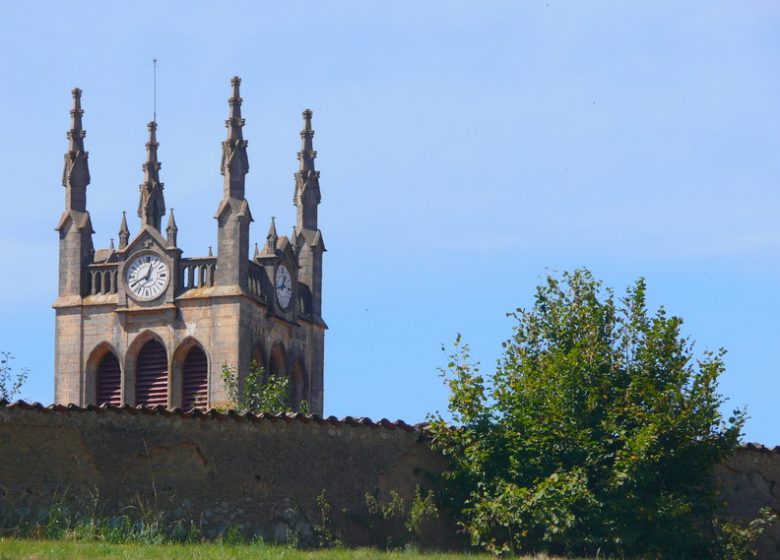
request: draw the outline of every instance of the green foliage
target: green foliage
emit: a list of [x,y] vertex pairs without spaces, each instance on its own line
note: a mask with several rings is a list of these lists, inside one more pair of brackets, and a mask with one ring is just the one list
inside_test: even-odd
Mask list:
[[365,493],[365,501],[369,516],[368,527],[371,531],[373,540],[375,544],[388,550],[427,544],[425,531],[427,522],[438,517],[438,509],[434,500],[434,493],[430,490],[424,494],[418,484],[411,506],[407,512],[406,502],[396,490],[390,490],[390,500],[383,503],[370,493]]
[[26,368],[22,368],[16,371],[12,367],[11,363],[14,358],[9,352],[0,351],[0,399],[11,401],[18,395],[26,381],[30,371]]
[[369,493],[365,493],[365,501],[369,514],[377,516],[386,521],[392,519],[397,516],[403,516],[405,509],[405,503],[403,499],[397,491],[391,490],[390,494],[391,498],[389,502],[381,503],[374,496]]
[[435,502],[434,493],[431,489],[426,493],[422,492],[419,484],[416,488],[415,495],[409,513],[409,517],[406,523],[406,527],[410,534],[415,536],[419,539],[423,534],[423,529],[426,522],[432,519],[438,518],[439,513]]
[[715,518],[713,529],[715,540],[723,558],[745,560],[753,559],[757,557],[754,547],[756,541],[768,526],[775,522],[777,515],[768,507],[764,507],[759,511],[759,516],[744,526],[733,522],[724,522]]
[[674,558],[715,557],[719,554],[704,528],[710,527],[718,506],[711,469],[736,449],[745,417],[739,409],[726,421],[718,410],[725,400],[717,392],[718,377],[724,372],[723,350],[694,356],[692,343],[679,332],[683,321],[660,308],[651,316],[646,309],[646,284],[641,278],[619,300],[586,270],[582,269],[557,277],[551,276],[537,289],[533,308],[509,314],[516,320],[512,337],[506,343],[494,374],[482,376],[478,365],[470,362],[468,345],[456,339],[455,350],[442,374],[450,390],[449,409],[456,427],[449,426],[438,414],[431,419],[434,444],[449,460],[445,499],[473,543],[496,553],[543,551],[555,554],[598,554]]
[[320,512],[320,518],[317,523],[312,526],[317,548],[329,548],[340,547],[342,544],[341,540],[334,535],[332,528],[332,517],[331,519],[332,506],[327,499],[325,488],[316,498],[317,506]]
[[[290,390],[288,377],[270,375],[266,376],[264,370],[257,362],[253,360],[243,380],[240,380],[234,368],[224,363],[222,370],[222,376],[230,401],[230,407],[243,412],[279,414],[293,411],[289,404],[289,396]],[[299,409],[308,413],[308,403],[302,401],[299,405]]]

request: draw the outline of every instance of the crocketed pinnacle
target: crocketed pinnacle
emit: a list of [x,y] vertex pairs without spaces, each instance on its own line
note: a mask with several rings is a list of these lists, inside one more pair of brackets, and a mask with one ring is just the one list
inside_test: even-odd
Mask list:
[[66,206],[68,210],[86,211],[86,187],[91,181],[88,165],[88,154],[84,147],[84,138],[87,132],[83,129],[82,118],[84,112],[81,106],[82,89],[76,88],[72,90],[73,102],[71,112],[71,126],[67,133],[68,143],[68,150],[64,156],[64,165],[62,177],[62,185],[67,189]]
[[173,247],[176,247],[177,241],[177,236],[178,228],[175,221],[174,213],[174,209],[171,207],[169,214],[168,222],[166,230],[168,244]]
[[297,209],[296,229],[300,232],[305,230],[317,231],[317,207],[321,200],[319,181],[319,173],[315,168],[315,159],[318,153],[313,148],[313,140],[314,132],[311,123],[313,113],[309,108],[302,112],[304,126],[300,133],[301,139],[301,149],[297,155],[299,162],[299,169],[295,174],[295,189],[293,201]]
[[240,78],[236,76],[231,79],[232,89],[232,96],[228,99],[229,105],[229,115],[226,121],[227,135],[226,140],[222,142],[223,150],[221,164],[221,172],[225,179],[224,190],[224,196],[240,199],[244,199],[244,179],[249,170],[249,164],[246,150],[248,142],[244,140],[242,131],[245,121],[241,115],[242,98],[240,96]]
[[122,213],[122,217],[118,234],[119,242],[119,249],[121,250],[126,248],[129,242],[130,234],[127,223],[126,219],[126,215],[124,211]]
[[142,167],[144,172],[144,181],[139,187],[140,192],[138,214],[143,224],[153,227],[159,231],[161,226],[161,218],[166,212],[163,193],[164,184],[160,182],[159,172],[161,167],[157,152],[159,144],[156,137],[157,123],[153,121],[147,125],[149,132],[149,139],[146,145],[146,160]]

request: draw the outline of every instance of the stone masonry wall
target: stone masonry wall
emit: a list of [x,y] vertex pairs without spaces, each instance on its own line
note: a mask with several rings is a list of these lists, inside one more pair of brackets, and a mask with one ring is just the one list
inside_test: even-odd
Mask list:
[[[312,540],[312,528],[322,520],[316,497],[324,490],[332,509],[330,531],[352,546],[385,542],[366,506],[366,492],[386,504],[395,490],[409,507],[417,485],[428,489],[444,466],[443,458],[431,451],[421,429],[399,422],[307,417],[300,415],[279,416],[196,413],[127,407],[87,408],[0,403],[0,519],[47,508],[61,500],[77,508],[96,499],[106,516],[140,505],[162,513],[168,521],[194,521],[208,535],[217,535],[231,527],[272,540],[284,541],[294,535],[303,545]],[[715,471],[727,504],[725,517],[744,522],[752,520],[764,505],[780,513],[780,450],[748,444]],[[426,542],[440,548],[456,547],[461,543],[443,520],[428,524]],[[760,558],[780,558],[780,521],[776,521],[760,540]]]
[[[431,487],[429,473],[441,472],[443,461],[429,450],[419,429],[400,422],[307,418],[301,415],[281,417],[183,413],[149,409],[25,405],[0,406],[0,517],[46,509],[60,499],[77,508],[97,497],[102,512],[109,516],[126,508],[144,507],[163,513],[168,521],[193,520],[208,535],[217,535],[231,527],[272,540],[284,541],[292,535],[304,544],[312,538],[312,529],[322,516],[316,501],[323,489],[332,508],[330,531],[352,546],[376,543],[376,529],[367,508],[365,494],[369,493],[385,504],[393,491],[398,492],[409,508],[417,485]],[[431,539],[446,547],[445,530],[435,523],[430,526]]]

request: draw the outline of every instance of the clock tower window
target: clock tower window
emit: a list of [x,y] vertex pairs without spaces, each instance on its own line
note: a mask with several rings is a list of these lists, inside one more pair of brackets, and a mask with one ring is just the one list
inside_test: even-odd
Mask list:
[[167,406],[168,402],[167,390],[168,386],[167,355],[165,348],[156,340],[151,340],[143,346],[138,355],[136,365],[136,399],[138,405],[150,407],[160,405]]
[[199,346],[193,346],[187,354],[182,367],[182,409],[187,410],[194,408],[206,409],[208,402],[208,368],[206,355]]
[[99,363],[97,370],[96,397],[96,403],[99,405],[107,404],[117,406],[121,405],[121,370],[119,362],[114,352],[108,351]]

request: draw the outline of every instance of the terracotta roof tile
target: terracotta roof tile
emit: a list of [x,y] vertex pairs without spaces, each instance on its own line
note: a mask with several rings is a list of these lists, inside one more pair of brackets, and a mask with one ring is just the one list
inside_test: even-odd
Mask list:
[[88,412],[95,414],[101,414],[105,412],[149,415],[156,416],[217,420],[222,421],[228,419],[235,421],[275,421],[308,423],[312,422],[321,425],[366,427],[371,428],[400,429],[411,431],[425,432],[427,424],[419,424],[411,425],[401,420],[391,421],[385,418],[375,421],[365,417],[357,417],[347,416],[340,419],[333,416],[323,417],[312,414],[307,415],[300,413],[281,413],[277,414],[240,412],[235,410],[221,411],[214,409],[203,410],[199,409],[184,410],[180,408],[168,409],[162,405],[151,407],[124,405],[118,406],[109,404],[80,406],[73,404],[64,405],[56,404],[45,406],[37,402],[30,403],[20,400],[11,403],[0,398],[0,408],[34,410],[46,413]]

